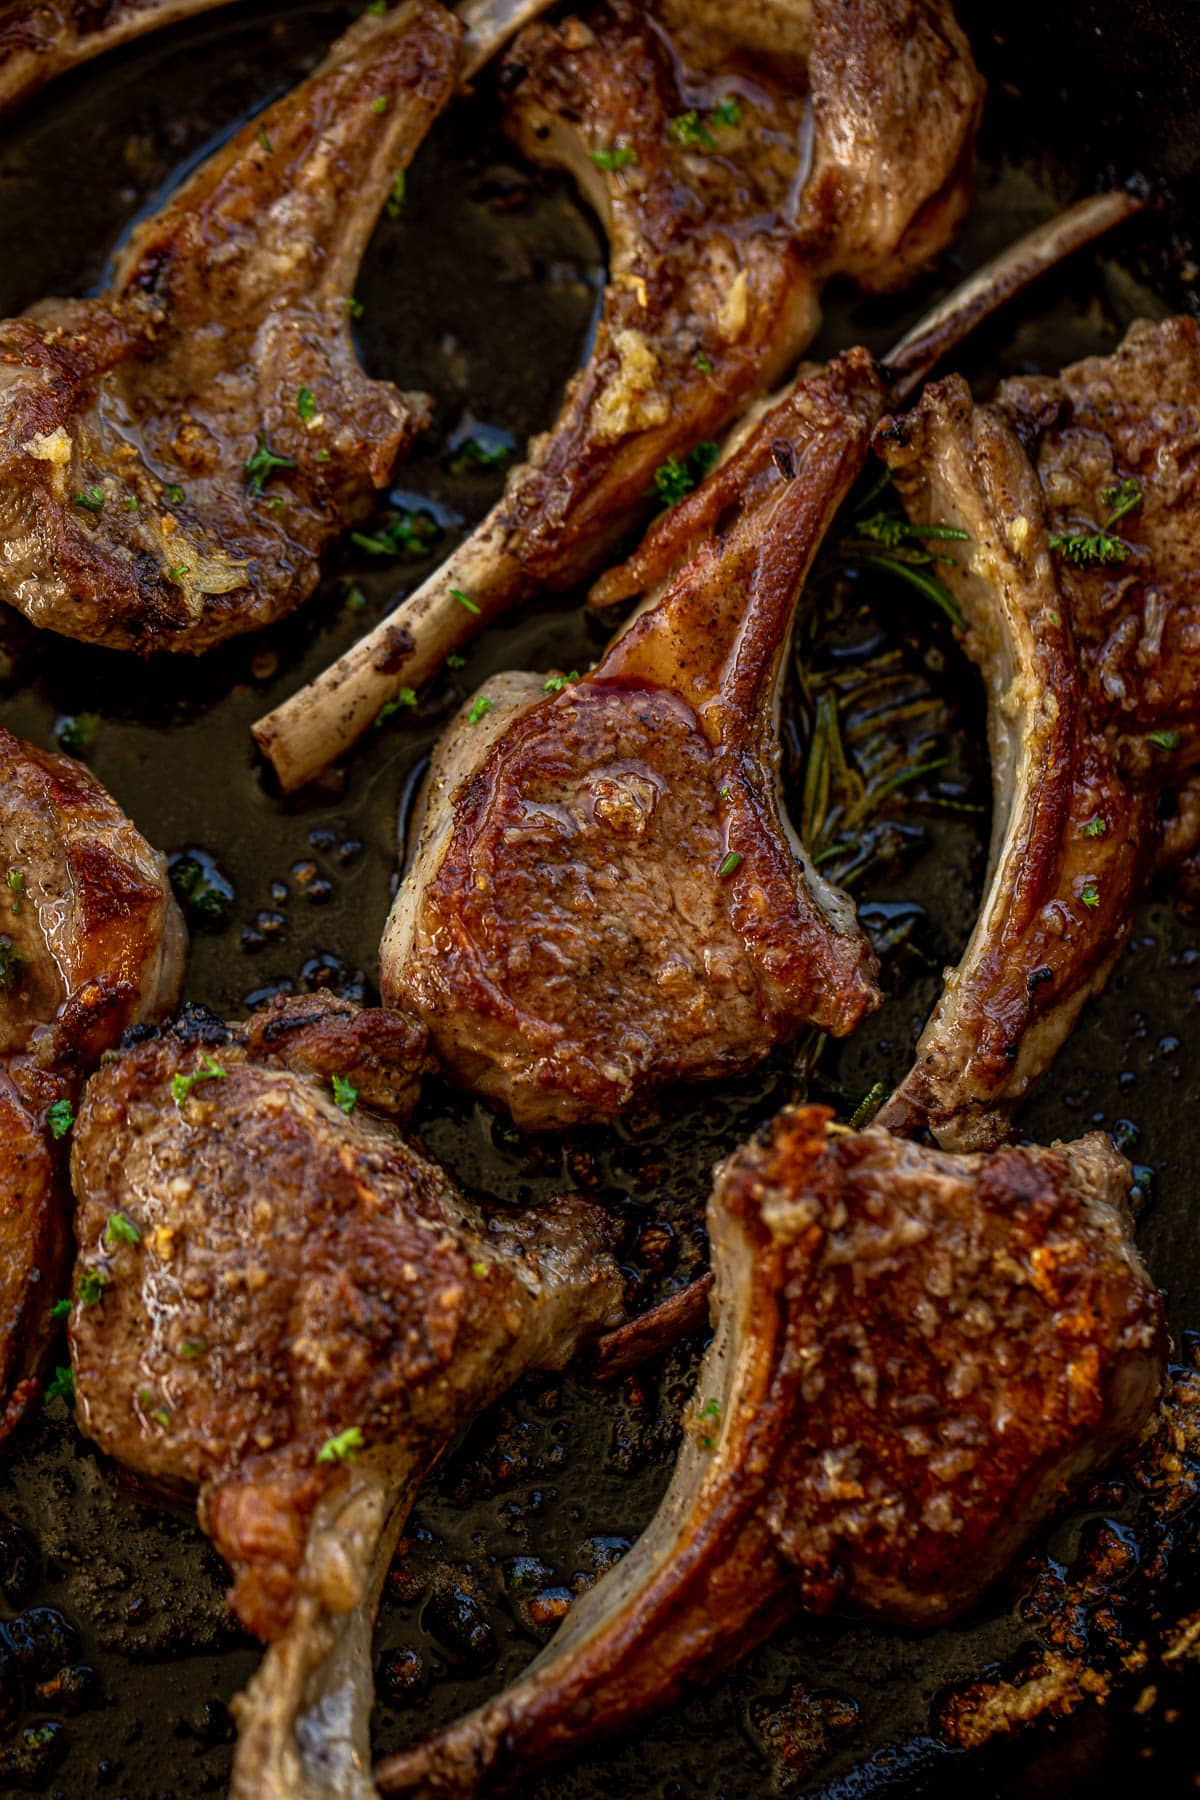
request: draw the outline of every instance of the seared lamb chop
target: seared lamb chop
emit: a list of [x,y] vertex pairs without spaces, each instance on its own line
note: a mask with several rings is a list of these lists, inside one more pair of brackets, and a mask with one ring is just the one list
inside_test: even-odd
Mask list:
[[225,4],[228,0],[100,0],[9,0],[0,19],[0,111],[29,98],[53,79],[113,47],[170,24]]
[[425,1063],[424,1032],[404,1018],[321,997],[276,1002],[236,1029],[201,1019],[120,1055],[90,1081],[73,1142],[80,1261],[70,1330],[81,1427],[127,1466],[158,1482],[199,1490],[201,1521],[234,1570],[233,1606],[242,1622],[272,1645],[239,1710],[241,1736],[232,1791],[253,1800],[369,1793],[370,1632],[382,1576],[421,1478],[459,1428],[528,1367],[559,1367],[587,1335],[619,1314],[620,1277],[604,1248],[611,1229],[600,1210],[572,1200],[484,1220],[399,1130]]
[[679,0],[613,0],[580,18],[529,27],[514,45],[501,70],[511,131],[531,158],[569,167],[608,228],[612,273],[590,361],[570,385],[555,427],[535,441],[491,514],[420,590],[314,683],[258,723],[254,735],[287,790],[303,784],[353,743],[397,687],[426,681],[448,653],[514,602],[588,578],[654,499],[656,469],[678,472],[694,447],[716,436],[791,366],[817,326],[820,287],[839,271],[876,290],[900,285],[947,243],[965,204],[981,84],[945,0],[776,0],[772,6],[696,7]]
[[49,301],[0,326],[0,595],[41,626],[112,647],[195,652],[277,618],[305,599],[318,578],[318,555],[335,534],[363,512],[429,414],[429,401],[364,377],[351,345],[348,304],[362,250],[391,185],[452,93],[458,75],[462,26],[433,0],[410,0],[388,16],[365,15],[344,35],[314,76],[251,123],[195,173],[168,205],[134,233],[109,292],[95,300]]
[[810,1023],[843,1036],[876,1004],[873,957],[847,899],[823,881],[789,833],[775,793],[774,703],[797,593],[834,512],[862,467],[885,389],[868,355],[856,350],[798,383],[694,501],[721,514],[721,532],[708,537],[658,599],[625,631],[590,675],[547,696],[544,676],[512,674],[494,679],[440,740],[426,786],[417,850],[394,904],[381,951],[386,1002],[417,1010],[451,1076],[506,1105],[525,1129],[614,1116],[663,1082],[714,1077],[749,1066]]
[[736,1152],[719,1172],[708,1212],[716,1275],[717,1332],[700,1372],[676,1472],[656,1518],[625,1560],[575,1604],[558,1634],[513,1687],[459,1722],[379,1766],[379,1790],[455,1796],[505,1787],[537,1765],[625,1728],[747,1652],[796,1608],[850,1610],[880,1620],[925,1626],[957,1616],[974,1603],[1071,1489],[1140,1434],[1160,1389],[1166,1360],[1162,1308],[1132,1245],[1124,1199],[1130,1170],[1099,1133],[1069,1145],[960,1156],[918,1147],[878,1130],[829,1132],[824,1108],[785,1112],[762,1143]]
[[[522,1127],[550,1126],[619,1114],[638,1096],[672,1080],[712,1078],[750,1065],[808,1025],[844,1035],[876,1002],[871,954],[847,899],[822,880],[789,830],[777,793],[775,719],[782,660],[804,576],[840,503],[861,468],[886,389],[866,352],[852,351],[822,371],[809,370],[769,409],[704,485],[664,515],[629,562],[598,584],[603,600],[651,596],[584,681],[512,673],[490,681],[440,740],[423,793],[412,864],[399,890],[382,946],[385,998],[418,1011],[451,1075],[508,1106]],[[899,392],[917,381],[930,356],[1046,266],[1129,211],[1123,196],[1103,196],[1061,216],[1004,253],[896,348]]]
[[948,1147],[981,1147],[1005,1136],[1012,1112],[1045,1070],[1088,998],[1102,987],[1132,927],[1134,905],[1157,869],[1179,863],[1200,844],[1200,651],[1200,477],[1193,449],[1200,426],[1200,326],[1189,318],[1134,325],[1117,353],[1076,363],[1057,378],[1015,378],[1003,383],[991,405],[977,406],[957,376],[930,387],[914,413],[884,426],[879,439],[911,518],[961,527],[970,541],[944,546],[955,561],[943,571],[968,623],[967,647],[986,679],[995,799],[991,857],[984,901],[972,938],[919,1042],[914,1066],[880,1117],[896,1130],[929,1126]]
[[50,1310],[60,1295],[68,1251],[64,1156],[55,1143],[68,1131],[80,1073],[117,1042],[126,1026],[159,1016],[175,1002],[182,973],[185,937],[163,863],[87,770],[64,756],[45,753],[0,729],[0,1106],[0,1443],[4,1440],[37,1392],[37,1375],[50,1334]]

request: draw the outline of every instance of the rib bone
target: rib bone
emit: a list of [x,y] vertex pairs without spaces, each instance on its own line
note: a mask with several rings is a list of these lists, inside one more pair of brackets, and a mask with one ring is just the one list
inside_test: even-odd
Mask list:
[[[644,8],[614,0],[582,20],[530,27],[512,48],[500,76],[512,88],[509,125],[530,157],[568,165],[609,229],[612,272],[593,354],[569,388],[558,420],[510,477],[504,496],[478,528],[424,585],[323,675],[255,725],[255,737],[287,791],[303,784],[353,744],[397,687],[423,684],[453,650],[500,612],[532,594],[569,587],[593,574],[647,507],[657,466],[720,434],[792,364],[817,327],[820,286],[839,271],[874,289],[899,285],[948,242],[963,209],[980,89],[966,43],[942,0],[832,0],[724,9],[665,0]],[[705,112],[734,97],[737,122],[704,124]],[[693,117],[702,137],[680,143],[680,121]]]
[[876,1129],[827,1136],[824,1108],[785,1112],[762,1145],[737,1151],[719,1172],[709,1207],[718,1327],[685,1417],[685,1438],[671,1485],[654,1520],[625,1559],[574,1605],[561,1630],[515,1685],[463,1719],[377,1767],[379,1791],[445,1797],[508,1789],[535,1768],[602,1737],[610,1738],[746,1653],[797,1607],[848,1610],[884,1621],[926,1625],[957,1616],[976,1600],[1076,1484],[1140,1434],[1161,1386],[1166,1355],[1161,1303],[1133,1248],[1123,1200],[1130,1170],[1099,1133],[1069,1145],[962,1157],[920,1148]]

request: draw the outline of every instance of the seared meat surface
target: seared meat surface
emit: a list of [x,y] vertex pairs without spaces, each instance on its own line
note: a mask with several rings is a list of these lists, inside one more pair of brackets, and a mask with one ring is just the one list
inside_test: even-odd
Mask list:
[[0,20],[0,111],[31,97],[51,80],[115,46],[172,23],[226,4],[228,0],[8,0]]
[[186,948],[183,925],[167,881],[164,859],[153,851],[90,772],[65,756],[46,753],[0,729],[0,1096],[0,1443],[37,1393],[37,1377],[50,1334],[50,1310],[64,1289],[69,1243],[63,1146],[80,1075],[133,1024],[157,1018],[175,1002]]
[[654,500],[656,470],[680,471],[689,452],[720,434],[791,366],[817,327],[819,289],[836,272],[876,289],[900,285],[948,242],[964,208],[981,87],[964,39],[943,0],[814,0],[814,4],[698,8],[667,0],[645,6],[614,0],[578,18],[527,27],[501,65],[511,132],[531,159],[570,168],[606,226],[611,248],[610,280],[590,359],[570,385],[553,429],[533,442],[492,513],[421,589],[321,678],[257,725],[254,734],[287,789],[309,779],[353,742],[397,686],[424,682],[449,651],[502,610],[534,594],[568,587],[594,573]]
[[362,514],[430,413],[428,401],[362,375],[351,343],[348,307],[360,258],[378,211],[456,83],[462,27],[433,0],[411,0],[392,14],[360,18],[309,80],[249,124],[194,174],[168,204],[134,233],[109,292],[94,300],[47,301],[0,327],[0,595],[40,626],[120,649],[198,651],[292,611],[316,585],[319,553],[347,523]]
[[686,560],[586,677],[572,683],[510,674],[488,684],[441,738],[427,782],[413,863],[398,892],[382,948],[385,999],[417,1010],[453,1077],[504,1103],[524,1128],[616,1116],[642,1095],[673,1080],[712,1078],[747,1067],[810,1024],[844,1035],[876,1004],[872,955],[847,899],[822,880],[790,834],[776,792],[775,692],[798,594],[826,528],[861,466],[885,390],[866,352],[854,351],[801,380],[702,489],[675,508],[635,562],[635,582],[656,580],[680,556]]
[[[320,997],[274,1002],[241,1027],[184,1028],[122,1053],[91,1079],[75,1133],[72,1160],[80,1254],[70,1332],[81,1428],[128,1467],[158,1482],[199,1490],[200,1520],[234,1570],[233,1605],[245,1626],[277,1645],[243,1706],[236,1793],[349,1793],[347,1768],[365,1766],[370,1700],[369,1655],[348,1675],[349,1644],[368,1643],[379,1580],[419,1480],[457,1430],[528,1366],[559,1367],[585,1335],[618,1316],[619,1277],[604,1248],[610,1227],[595,1207],[569,1201],[484,1220],[398,1128],[425,1063],[424,1032],[404,1018]],[[356,1721],[344,1743],[332,1715],[321,1725],[321,1695],[340,1690]]]
[[1157,869],[1179,865],[1200,843],[1200,735],[1200,477],[1193,448],[1200,428],[1200,326],[1191,318],[1135,324],[1117,353],[1075,364],[1056,378],[1014,378],[1002,384],[992,404],[978,407],[957,376],[930,387],[914,413],[883,426],[879,441],[911,517],[961,527],[970,541],[944,546],[955,561],[943,571],[968,623],[966,646],[986,680],[995,798],[991,860],[979,923],[918,1046],[913,1068],[880,1118],[897,1130],[928,1125],[945,1145],[968,1148],[995,1143],[1068,1034],[1087,998],[1102,988],[1131,930],[1135,904]]
[[717,1332],[701,1370],[675,1475],[657,1516],[631,1553],[577,1603],[545,1651],[504,1695],[377,1769],[380,1791],[460,1795],[512,1785],[534,1766],[622,1729],[747,1652],[796,1607],[849,1609],[886,1621],[926,1625],[959,1615],[981,1595],[1071,1488],[1140,1434],[1162,1384],[1165,1346],[1161,1304],[1132,1246],[1124,1200],[1130,1170],[1100,1134],[1070,1145],[963,1156],[917,1147],[880,1130],[827,1132],[829,1112],[808,1107],[781,1115],[762,1142],[736,1152],[719,1171],[710,1206]]

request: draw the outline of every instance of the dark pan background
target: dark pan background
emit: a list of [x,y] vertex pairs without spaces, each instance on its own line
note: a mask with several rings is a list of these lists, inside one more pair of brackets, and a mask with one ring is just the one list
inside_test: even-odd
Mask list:
[[[252,757],[248,723],[339,651],[427,568],[357,558],[341,561],[302,618],[204,659],[140,665],[0,622],[2,722],[46,746],[69,715],[100,715],[88,760],[156,846],[211,855],[236,894],[226,926],[195,933],[187,996],[233,1014],[277,987],[323,985],[371,999],[403,805],[445,713],[492,669],[579,666],[604,639],[570,602],[544,607],[488,633],[461,674],[400,725],[373,733],[341,777],[286,806],[272,796]],[[1122,1548],[1112,1603],[1152,1660],[1117,1684],[1110,1704],[1000,1740],[966,1760],[930,1722],[938,1697],[983,1671],[1014,1667],[1039,1639],[1027,1567],[963,1626],[926,1636],[802,1622],[648,1728],[523,1790],[593,1800],[619,1793],[687,1800],[769,1793],[1022,1795],[1193,1791],[1195,1680],[1152,1656],[1164,1629],[1200,1605],[1194,1518],[1152,1545],[1120,1482],[1097,1505],[1057,1528],[1037,1568],[1062,1576],[1099,1535]],[[224,1572],[186,1510],[149,1502],[77,1436],[60,1400],[25,1429],[0,1475],[0,1792],[185,1800],[224,1789],[233,1732],[226,1705],[257,1661],[223,1607]],[[991,85],[976,210],[962,247],[922,289],[886,303],[830,294],[820,352],[862,339],[879,351],[957,275],[1065,199],[1113,178],[1142,178],[1163,209],[1100,254],[1082,258],[977,338],[962,364],[983,390],[1001,374],[1112,347],[1131,317],[1196,305],[1190,241],[1200,189],[1200,10],[1188,0],[1001,7],[961,7]],[[578,1378],[529,1382],[467,1432],[421,1498],[387,1594],[378,1637],[376,1744],[390,1749],[473,1703],[524,1665],[569,1599],[638,1534],[665,1486],[696,1348],[612,1392]],[[448,545],[494,498],[499,476],[451,472],[451,447],[479,421],[523,439],[546,424],[584,348],[603,280],[602,241],[564,183],[529,175],[499,138],[486,92],[437,130],[410,175],[404,218],[380,225],[360,281],[362,354],[370,369],[437,394],[437,426],[398,483],[440,508]],[[0,130],[0,314],[101,283],[114,244],[200,154],[314,61],[351,9],[301,0],[234,8],[83,70]],[[1141,1241],[1170,1298],[1180,1360],[1200,1319],[1200,1257],[1194,1213],[1200,930],[1154,897],[1108,992],[1090,1011],[1023,1126],[1038,1139],[1109,1125],[1143,1169]],[[816,646],[826,661],[895,643],[946,707],[948,767],[937,806],[900,808],[906,845],[858,894],[871,930],[888,940],[886,1009],[823,1069],[844,1101],[900,1074],[939,978],[966,938],[983,871],[988,778],[978,683],[944,630],[897,590],[860,585]],[[520,1202],[571,1184],[604,1195],[624,1215],[631,1298],[640,1306],[703,1265],[703,1201],[712,1162],[796,1090],[793,1060],[785,1056],[733,1091],[680,1096],[659,1117],[543,1143],[524,1142],[480,1105],[432,1086],[419,1123],[430,1145],[467,1185]]]

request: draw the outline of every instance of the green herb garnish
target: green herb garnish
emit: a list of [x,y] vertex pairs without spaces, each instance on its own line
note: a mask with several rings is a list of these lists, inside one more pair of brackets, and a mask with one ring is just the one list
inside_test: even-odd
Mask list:
[[1110,509],[1105,524],[1108,529],[1129,512],[1141,504],[1143,496],[1140,484],[1135,478],[1125,478],[1118,485],[1100,490],[1100,498],[1103,504]]
[[74,1403],[75,1393],[74,1373],[70,1366],[57,1366],[51,1380],[46,1387],[44,1399],[48,1402],[57,1398],[63,1398],[69,1406]]
[[266,482],[277,469],[295,469],[295,460],[284,454],[273,451],[264,432],[257,433],[257,447],[244,466],[244,473],[256,494],[262,494]]
[[1090,910],[1097,908],[1100,901],[1099,890],[1094,882],[1088,881],[1080,890],[1079,897],[1083,905]]
[[694,489],[714,465],[720,453],[720,446],[712,442],[703,442],[682,458],[672,455],[656,470],[654,478],[655,495],[663,508],[672,506]]
[[184,488],[179,484],[171,484],[165,490],[165,497],[169,505],[177,506],[183,504],[185,497]]
[[59,1321],[69,1316],[72,1310],[72,1301],[68,1298],[63,1298],[55,1302],[51,1310],[51,1320]]
[[186,1338],[180,1341],[177,1352],[180,1357],[190,1360],[194,1359],[204,1354],[208,1349],[207,1341],[203,1338]]
[[264,127],[259,126],[256,134],[259,142],[266,153],[273,154],[273,145]]
[[465,592],[453,586],[449,591],[451,597],[463,606],[468,611],[477,616],[480,612],[480,607]]
[[1182,741],[1182,733],[1174,728],[1152,732],[1147,735],[1147,741],[1156,747],[1165,751],[1172,751],[1178,748]]
[[7,878],[7,884],[14,897],[11,910],[14,916],[20,916],[21,900],[25,891],[25,882],[24,873],[19,869],[13,868],[8,871]]
[[468,722],[473,725],[479,723],[493,708],[493,702],[491,698],[485,695],[480,695],[473,703],[468,714]]
[[417,702],[417,694],[412,688],[402,687],[395,695],[384,703],[374,721],[374,728],[379,729],[392,717],[397,713],[415,706]]
[[102,511],[105,504],[105,496],[101,487],[93,486],[87,489],[76,492],[73,497],[74,503],[81,508],[97,514]]
[[312,389],[307,386],[303,385],[298,390],[296,402],[297,413],[302,422],[306,424],[310,423],[316,415],[316,407],[315,396]]
[[350,317],[355,320],[361,319],[365,312],[365,306],[356,296],[349,296],[345,302],[346,308]]
[[489,469],[503,467],[514,453],[511,445],[502,441],[488,442],[480,436],[469,436],[455,450],[449,466],[452,473],[459,475],[467,474],[474,467]]
[[693,109],[670,119],[668,129],[673,140],[678,144],[685,147],[701,147],[715,150],[716,140],[703,124],[697,111]]
[[1127,547],[1122,540],[1103,531],[1091,534],[1056,534],[1049,537],[1048,542],[1050,549],[1059,551],[1067,561],[1078,567],[1119,562],[1128,554]]
[[737,869],[743,860],[742,854],[735,851],[729,851],[722,860],[717,872],[719,878],[727,877]]
[[123,1211],[118,1210],[109,1215],[104,1234],[104,1243],[109,1250],[113,1250],[119,1245],[138,1246],[141,1241],[141,1232]]
[[451,651],[446,658],[446,666],[450,669],[455,671],[460,670],[466,665],[466,657],[456,651]]
[[334,1074],[331,1078],[332,1090],[336,1106],[347,1115],[353,1113],[358,1097],[358,1090],[347,1078]]
[[876,1082],[856,1107],[849,1120],[850,1128],[857,1129],[869,1123],[886,1098],[888,1090],[884,1083]]
[[580,678],[579,671],[573,671],[566,676],[556,675],[548,677],[543,684],[543,688],[546,693],[554,694],[563,691],[567,685],[577,682]]
[[19,947],[6,935],[0,933],[0,990],[11,992],[19,985],[22,978],[25,959]]
[[216,1063],[208,1054],[202,1057],[200,1067],[190,1074],[177,1073],[172,1079],[171,1088],[172,1096],[177,1106],[181,1107],[190,1095],[196,1084],[212,1080],[222,1080],[227,1078],[227,1071]]
[[406,172],[402,170],[397,172],[393,178],[386,206],[387,216],[391,219],[397,219],[402,212],[406,202]]
[[395,514],[383,527],[372,533],[351,532],[351,541],[369,554],[375,556],[403,556],[414,561],[426,557],[440,537],[441,530],[433,516],[425,511],[406,508]]
[[83,1307],[89,1308],[99,1303],[110,1278],[105,1271],[95,1266],[85,1266],[80,1272],[78,1284],[78,1299]]
[[713,123],[722,127],[734,127],[741,122],[741,108],[737,100],[730,96],[722,100],[717,107],[711,110],[708,116]]
[[1081,828],[1081,835],[1088,838],[1098,838],[1104,836],[1108,829],[1107,820],[1097,815],[1084,823]]
[[714,372],[714,365],[704,351],[697,351],[693,359],[695,369],[710,377]]
[[601,148],[590,152],[591,161],[604,172],[618,171],[638,162],[638,155],[635,148],[628,146]]
[[359,1427],[352,1426],[326,1440],[317,1453],[316,1460],[318,1465],[351,1460],[364,1445],[363,1433]]
[[390,102],[389,96],[383,95],[379,95],[372,103],[371,109],[374,114],[379,115],[383,115],[388,109]]
[[46,1112],[45,1117],[53,1138],[59,1140],[70,1132],[75,1120],[73,1105],[69,1099],[63,1098],[51,1103]]
[[99,718],[95,713],[83,712],[78,714],[64,716],[56,723],[55,734],[60,747],[69,754],[81,757],[93,745],[99,726]]

